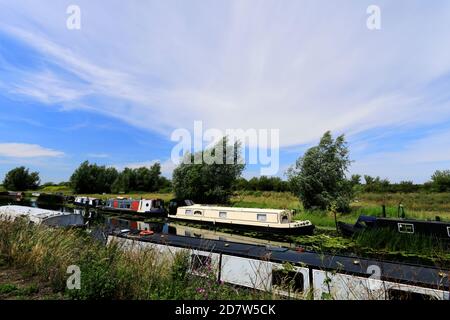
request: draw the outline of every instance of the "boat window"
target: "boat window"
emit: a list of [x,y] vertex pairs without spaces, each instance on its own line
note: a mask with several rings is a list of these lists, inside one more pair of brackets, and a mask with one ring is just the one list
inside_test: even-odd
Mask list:
[[189,210],[185,210],[185,214],[188,215],[192,215],[193,214],[192,210],[188,209]]
[[302,272],[291,271],[287,271],[283,269],[277,269],[272,271],[272,286],[279,290],[288,291],[303,292],[304,288],[304,278]]
[[201,255],[192,254],[191,257],[191,270],[194,271],[202,271],[210,267],[211,265],[211,256]]
[[265,214],[257,214],[257,221],[261,222],[265,222],[267,219],[267,215]]
[[398,223],[398,231],[401,233],[410,233],[410,234],[414,233],[414,226],[413,224],[405,223]]
[[227,212],[225,212],[221,211],[220,213],[219,211],[219,217],[225,219],[227,218]]
[[388,292],[388,296],[389,300],[410,300],[417,301],[432,300],[436,300],[436,298],[432,296],[411,291],[405,291],[397,289],[389,289]]
[[149,207],[149,203],[146,203],[146,207]]
[[194,215],[202,215],[202,212],[197,210],[197,211],[194,212]]
[[289,219],[288,216],[284,215],[283,215],[281,219],[281,223],[289,223]]
[[187,230],[185,230],[185,236],[190,237],[191,237],[191,232]]

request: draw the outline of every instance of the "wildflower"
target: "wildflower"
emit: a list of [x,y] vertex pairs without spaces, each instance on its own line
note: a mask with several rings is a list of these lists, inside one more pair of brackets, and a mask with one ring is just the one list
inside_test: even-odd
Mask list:
[[197,288],[196,290],[197,292],[202,294],[205,293],[206,290],[203,288]]

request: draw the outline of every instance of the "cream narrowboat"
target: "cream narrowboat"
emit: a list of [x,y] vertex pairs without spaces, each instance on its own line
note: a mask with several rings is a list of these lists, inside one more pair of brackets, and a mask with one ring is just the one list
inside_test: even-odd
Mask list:
[[217,226],[232,227],[257,230],[257,231],[293,234],[313,234],[314,226],[309,220],[301,221],[293,221],[293,212],[290,210],[266,209],[228,207],[222,207],[193,204],[193,205],[178,207],[175,214],[169,214],[168,217],[172,219],[203,224],[212,224]]

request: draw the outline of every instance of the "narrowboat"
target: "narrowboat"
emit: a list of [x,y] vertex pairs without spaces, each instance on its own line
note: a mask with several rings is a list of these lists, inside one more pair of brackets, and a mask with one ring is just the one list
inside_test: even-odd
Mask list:
[[255,230],[262,232],[293,234],[299,235],[302,234],[313,234],[314,226],[309,220],[297,221],[293,221],[293,211],[289,210],[266,209],[228,207],[210,206],[206,205],[190,204],[192,205],[182,206],[178,207],[175,214],[168,214],[169,219],[202,224],[210,224],[221,227],[228,227]]
[[24,196],[22,192],[5,191],[1,191],[3,192],[0,192],[0,199],[4,200],[8,200],[12,201],[19,202],[23,200]]
[[73,204],[77,206],[81,206],[86,207],[84,206],[94,207],[92,208],[98,207],[102,205],[102,200],[97,198],[89,197],[78,196],[74,198]]
[[39,224],[55,227],[85,227],[85,222],[83,216],[80,214],[50,210],[38,208],[23,206],[11,205],[6,206],[0,206],[0,219],[7,220],[14,220],[20,218],[24,218],[30,220],[28,221],[35,224]]
[[392,218],[369,216],[360,216],[355,224],[348,224],[340,221],[337,223],[339,231],[345,236],[352,236],[356,233],[361,232],[367,229],[379,229],[383,228],[393,230],[401,234],[408,234],[412,235],[419,234],[432,236],[444,240],[450,240],[450,222],[442,222],[437,216],[436,220],[420,220],[401,218]]
[[313,252],[298,248],[293,249],[196,238],[154,233],[136,234],[129,230],[116,230],[109,233],[106,239],[107,243],[116,243],[124,250],[138,251],[148,248],[171,259],[175,257],[177,252],[185,252],[189,258],[188,272],[194,276],[214,276],[219,282],[264,291],[292,298],[302,298],[309,297],[316,300],[332,298],[338,300],[450,300],[449,281],[450,270],[433,267],[370,259],[363,259],[353,256],[340,256]]
[[101,211],[117,212],[121,212],[141,214],[158,215],[165,215],[166,213],[164,206],[164,201],[161,199],[139,199],[141,200],[118,197],[119,198],[109,199],[107,200],[105,205],[100,207]]

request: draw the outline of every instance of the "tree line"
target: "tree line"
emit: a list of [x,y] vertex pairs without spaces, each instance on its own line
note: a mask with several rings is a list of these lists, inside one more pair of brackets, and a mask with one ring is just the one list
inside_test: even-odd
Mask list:
[[149,167],[131,168],[126,168],[120,172],[113,167],[100,166],[96,164],[92,164],[86,161],[77,168],[70,178],[70,185],[75,193],[84,193],[88,194],[103,193],[118,193],[122,192],[127,193],[131,191],[137,191],[154,192],[168,187],[170,183],[165,177],[161,176],[161,167],[158,162]]

